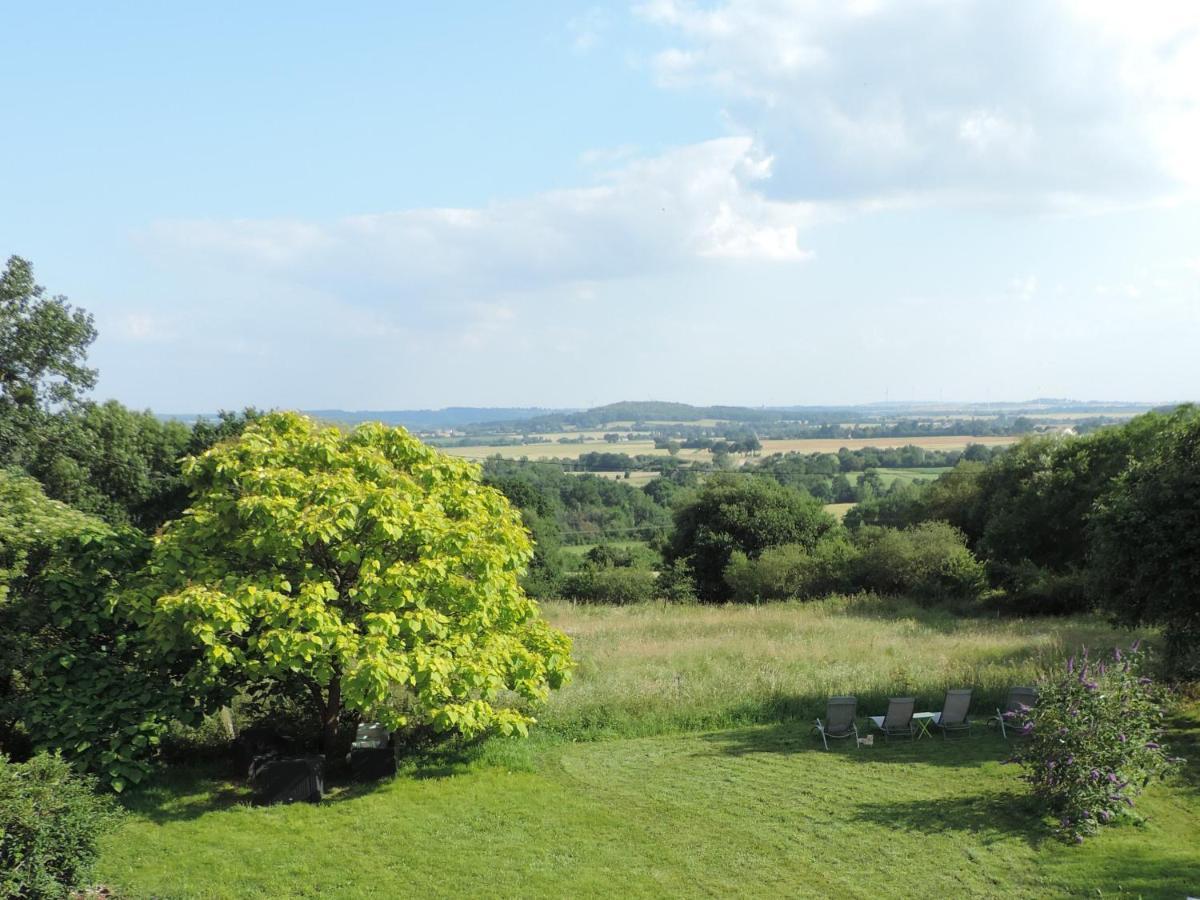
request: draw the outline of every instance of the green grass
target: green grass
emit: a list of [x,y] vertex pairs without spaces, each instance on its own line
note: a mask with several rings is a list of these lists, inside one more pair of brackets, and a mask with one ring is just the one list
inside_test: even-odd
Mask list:
[[1133,639],[1097,617],[1025,619],[957,616],[943,609],[925,609],[913,603],[865,597],[839,597],[817,602],[679,607],[663,603],[618,608],[560,602],[543,604],[549,618],[572,637],[579,666],[572,684],[554,695],[541,717],[543,728],[576,740],[671,733],[816,717],[829,695],[856,694],[864,711],[882,712],[889,695],[914,695],[927,708],[939,703],[947,688],[973,686],[977,705],[995,707],[1013,684],[1030,684],[1045,667],[1055,664],[1082,646],[1107,647]]
[[[952,469],[948,467],[926,467],[924,468],[879,468],[874,470],[879,476],[884,487],[888,488],[897,480],[903,484],[910,484],[918,480],[933,481],[940,475]],[[850,480],[856,481],[857,473]]]
[[986,728],[970,739],[820,750],[805,721],[831,692],[857,692],[865,714],[901,685],[931,705],[946,684],[974,684],[985,700],[1082,641],[1098,647],[1120,636],[1093,619],[1026,621],[962,620],[904,605],[833,599],[820,604],[730,608],[584,608],[552,603],[548,614],[574,635],[581,666],[577,681],[555,697],[530,741],[494,740],[417,759],[397,779],[373,787],[337,790],[323,805],[259,808],[246,805],[245,788],[201,770],[175,770],[160,782],[127,798],[130,820],[105,843],[99,875],[127,897],[632,896],[900,896],[1013,897],[1112,896],[1181,897],[1200,888],[1200,768],[1195,761],[1200,726],[1194,706],[1172,736],[1193,762],[1179,782],[1152,786],[1138,805],[1146,823],[1110,828],[1080,848],[1058,842],[1030,803],[1014,767],[1002,765],[1008,746]]

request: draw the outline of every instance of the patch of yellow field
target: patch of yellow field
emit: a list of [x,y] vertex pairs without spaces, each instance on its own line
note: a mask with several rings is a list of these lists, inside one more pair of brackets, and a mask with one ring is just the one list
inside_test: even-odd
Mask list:
[[835,453],[843,447],[852,450],[868,448],[894,448],[913,445],[926,449],[947,450],[963,449],[970,444],[979,444],[987,446],[1001,446],[1014,443],[1017,439],[1010,436],[980,437],[965,435],[943,435],[939,436],[888,437],[857,439],[832,438],[824,439],[762,440],[762,455],[791,452],[812,453]]
[[[527,457],[532,460],[558,459],[576,459],[585,453],[600,452],[613,452],[624,453],[630,456],[645,455],[668,456],[666,449],[656,449],[652,441],[637,441],[609,444],[601,440],[582,443],[544,443],[508,446],[476,446],[443,448],[444,452],[453,455],[476,459],[480,459],[499,454],[505,458],[517,459]],[[681,450],[676,457],[682,460],[710,459],[708,451],[696,450]]]
[[[964,435],[913,437],[886,437],[853,439],[825,438],[811,439],[763,440],[761,455],[792,452],[809,453],[835,453],[842,447],[853,450],[871,447],[886,448],[914,445],[927,449],[948,450],[963,449],[970,444],[1001,446],[1013,443],[1016,439],[1012,437],[980,437]],[[652,441],[624,441],[614,444],[596,440],[579,444],[540,443],[506,446],[477,446],[442,448],[448,454],[480,460],[496,455],[512,459],[526,457],[532,460],[559,459],[575,459],[590,452],[619,452],[634,456],[641,455],[668,456],[666,449],[656,449]],[[711,454],[705,450],[682,449],[676,457],[683,461],[711,461]]]
[[856,504],[852,502],[846,503],[833,503],[824,505],[824,509],[840,521],[843,520],[847,512]]

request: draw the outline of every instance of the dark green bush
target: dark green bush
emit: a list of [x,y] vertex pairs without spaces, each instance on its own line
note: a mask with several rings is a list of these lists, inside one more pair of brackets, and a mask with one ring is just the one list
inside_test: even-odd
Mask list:
[[697,598],[694,578],[690,567],[684,559],[678,559],[671,563],[663,564],[658,576],[656,584],[656,593],[659,598],[675,602],[695,602]]
[[97,794],[94,779],[76,774],[59,755],[41,754],[24,763],[13,763],[0,754],[0,896],[27,898],[65,897],[88,881],[97,854],[97,838],[117,822],[117,808],[111,798]]
[[755,560],[740,552],[735,553],[725,571],[725,579],[734,600],[741,602],[811,598],[848,589],[857,550],[841,536],[822,539],[811,550],[799,544],[788,544],[767,549]]
[[1023,615],[1066,615],[1088,610],[1092,605],[1085,571],[1073,568],[1062,571],[1056,571],[1038,565],[1028,560],[1017,563],[989,562],[987,568],[990,580],[1005,591],[1004,610]]
[[858,587],[886,594],[906,594],[916,598],[931,600],[976,598],[986,586],[984,566],[969,550],[962,532],[947,523],[935,521],[904,529],[864,526],[856,532],[855,537],[860,553],[854,565],[854,581]]
[[652,600],[656,592],[656,577],[654,572],[647,569],[624,567],[608,567],[604,568],[588,568],[565,578],[562,596],[575,601],[623,605]]
[[700,600],[720,602],[728,598],[728,588],[723,573],[737,551],[753,559],[771,547],[794,543],[812,549],[824,535],[837,529],[837,523],[810,494],[768,479],[713,475],[701,489],[675,509],[675,527],[665,553],[668,562],[684,559],[692,569]]

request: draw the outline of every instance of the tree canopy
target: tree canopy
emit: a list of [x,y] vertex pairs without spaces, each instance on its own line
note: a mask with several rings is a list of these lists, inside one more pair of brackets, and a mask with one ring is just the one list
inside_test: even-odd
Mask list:
[[87,348],[96,337],[92,317],[82,310],[73,309],[62,296],[47,296],[43,287],[35,283],[31,263],[17,256],[11,256],[0,276],[0,403],[20,405],[45,405],[77,400],[81,392],[95,386],[96,371],[85,366]]
[[699,598],[710,601],[724,599],[727,589],[723,574],[736,550],[754,559],[768,547],[794,543],[810,551],[822,536],[836,527],[836,522],[811,495],[766,478],[715,474],[690,498],[676,508],[675,528],[666,552],[669,561],[685,560],[693,571]]
[[1125,623],[1164,625],[1169,665],[1178,675],[1200,675],[1200,555],[1196,552],[1200,544],[1200,415],[1194,406],[1174,413],[1149,450],[1134,460],[1101,497],[1090,520],[1092,584],[1103,606]]
[[321,722],[326,750],[333,740],[342,710],[372,715],[393,727],[415,723],[471,735],[492,728],[504,733],[523,732],[532,718],[528,710],[505,700],[509,695],[536,704],[562,683],[571,669],[570,640],[547,625],[517,582],[531,555],[531,543],[516,511],[499,491],[481,483],[478,466],[435,452],[402,429],[367,423],[348,434],[295,414],[269,414],[248,427],[239,439],[218,445],[185,463],[184,476],[194,496],[190,508],[156,539],[148,583],[137,593],[147,625],[166,648],[198,648],[206,675],[225,684],[302,683]]

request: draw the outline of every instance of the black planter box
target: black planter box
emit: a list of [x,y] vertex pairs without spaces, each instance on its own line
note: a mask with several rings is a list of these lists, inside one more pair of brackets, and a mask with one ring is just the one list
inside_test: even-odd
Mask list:
[[288,743],[285,738],[271,730],[260,727],[244,730],[234,741],[232,751],[233,765],[239,777],[245,777],[251,774],[251,767],[269,758],[279,758],[288,756]]
[[256,758],[250,768],[250,779],[256,802],[265,805],[299,802],[319,802],[324,796],[324,758],[318,756],[293,758]]
[[394,749],[390,747],[376,748],[356,748],[352,749],[347,758],[351,775],[356,781],[371,781],[391,777],[396,774],[396,762]]

